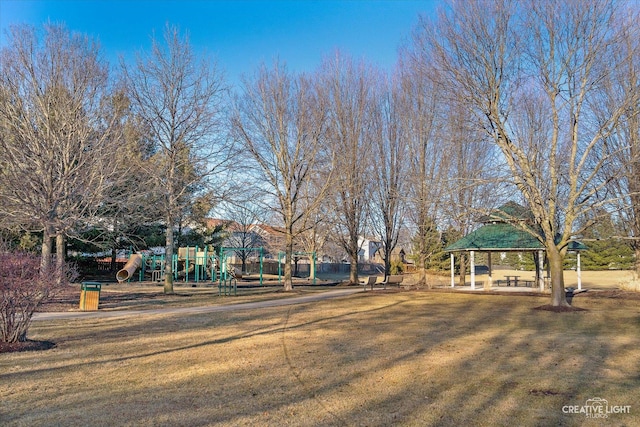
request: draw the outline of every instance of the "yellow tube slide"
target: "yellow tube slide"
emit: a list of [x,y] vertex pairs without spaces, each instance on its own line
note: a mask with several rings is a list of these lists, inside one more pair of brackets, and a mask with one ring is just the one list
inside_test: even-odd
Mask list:
[[132,277],[136,270],[140,267],[142,260],[142,256],[139,254],[132,254],[130,258],[122,269],[117,272],[116,277],[119,283],[127,280]]

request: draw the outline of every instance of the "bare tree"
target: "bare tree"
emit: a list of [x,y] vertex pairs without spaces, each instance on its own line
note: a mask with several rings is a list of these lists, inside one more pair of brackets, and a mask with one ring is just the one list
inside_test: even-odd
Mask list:
[[[154,181],[149,184],[158,197],[166,228],[165,256],[171,261],[174,251],[174,228],[197,196],[208,190],[208,181],[217,178],[229,165],[230,151],[224,141],[220,139],[222,112],[225,90],[223,76],[208,58],[200,60],[193,52],[187,36],[181,37],[178,28],[166,25],[163,42],[153,38],[151,52],[139,54],[134,65],[129,66],[122,62],[122,68],[133,111],[142,121],[156,150],[148,163],[151,168],[147,171]],[[173,293],[173,271],[171,262],[165,262],[164,293]]]
[[335,206],[333,223],[335,227],[334,237],[348,254],[350,263],[350,283],[358,284],[358,268],[359,238],[365,231],[370,199],[370,190],[372,182],[372,171],[374,159],[372,155],[372,134],[373,130],[371,110],[375,101],[375,93],[373,89],[377,80],[377,73],[373,68],[363,63],[356,63],[351,57],[337,52],[334,57],[326,59],[323,65],[323,85],[330,111],[326,144],[336,158],[335,183],[332,189]]
[[[608,139],[606,148],[614,160],[605,176],[617,176],[609,181],[609,190],[617,197],[612,204],[620,218],[619,223],[624,227],[626,234],[622,236],[610,236],[615,238],[628,240],[635,253],[635,273],[640,278],[640,97],[638,93],[640,89],[640,35],[637,25],[624,27],[628,30],[622,33],[620,50],[614,53],[618,56],[618,61],[623,65],[612,73],[605,96],[601,99],[599,121],[606,121],[607,117],[624,101],[620,99],[635,95],[635,102],[630,102],[619,123]],[[637,10],[626,15],[624,19],[630,22],[638,22],[640,18]]]
[[[308,254],[309,260],[315,254],[316,259],[323,253],[325,246],[331,235],[331,227],[328,220],[330,215],[327,211],[326,206],[329,199],[330,191],[326,191],[327,182],[331,179],[332,171],[325,171],[316,175],[309,185],[305,189],[305,196],[302,203],[310,204],[307,209],[308,213],[305,217],[304,221],[298,226],[298,245],[302,250]],[[310,269],[310,280],[315,279],[315,269]]]
[[404,109],[401,79],[387,83],[383,80],[379,81],[377,85],[378,92],[375,97],[372,109],[372,132],[373,151],[375,158],[375,166],[372,172],[373,181],[370,214],[372,228],[382,241],[382,256],[385,266],[385,276],[390,273],[392,253],[397,245],[400,231],[404,219],[408,173],[410,147],[407,136],[407,128],[403,126],[402,117],[407,113]]
[[402,124],[405,141],[411,154],[407,159],[408,168],[405,198],[407,227],[413,232],[413,250],[423,274],[423,282],[428,285],[426,266],[435,253],[434,249],[439,245],[439,241],[434,241],[434,235],[439,240],[439,233],[433,232],[438,223],[442,223],[440,216],[442,212],[446,194],[444,190],[446,183],[450,149],[441,132],[442,122],[442,95],[433,83],[433,72],[428,65],[430,61],[424,56],[429,53],[418,43],[421,39],[417,38],[412,45],[406,46],[401,52],[399,68],[401,75],[401,90],[398,102],[402,111]]
[[0,66],[0,164],[2,164],[0,192],[0,213],[4,224],[17,224],[24,229],[43,232],[42,254],[41,258],[43,270],[47,270],[52,251],[52,238],[56,236],[58,263],[64,263],[64,236],[74,231],[79,222],[90,222],[98,210],[108,188],[117,181],[115,165],[110,161],[118,143],[120,127],[119,123],[126,109],[126,98],[119,92],[110,93],[107,65],[101,61],[98,45],[85,35],[69,32],[64,26],[46,24],[41,34],[33,28],[23,26],[10,28],[8,46],[3,48]]
[[254,226],[263,221],[264,215],[260,206],[249,201],[239,204],[228,204],[226,211],[228,214],[227,218],[230,222],[227,228],[227,236],[225,240],[225,246],[237,248],[235,255],[241,260],[242,266],[242,273],[246,273],[247,269],[246,267],[247,261],[258,253],[257,249],[264,246],[265,242],[261,235],[254,230]]
[[[256,165],[256,179],[263,184],[275,204],[274,210],[282,222],[284,232],[285,254],[284,289],[293,290],[291,268],[294,239],[301,230],[299,226],[320,201],[321,197],[313,201],[305,200],[305,190],[318,172],[323,158],[320,154],[326,118],[325,102],[318,92],[318,87],[312,79],[304,76],[295,77],[288,73],[285,66],[277,63],[270,70],[263,65],[257,72],[253,80],[244,82],[242,95],[238,98],[232,120],[232,126],[235,137],[246,148]],[[326,184],[321,192],[326,190]]]
[[527,228],[546,248],[552,284],[552,306],[567,306],[564,289],[563,261],[573,236],[580,231],[577,220],[595,208],[607,202],[606,183],[599,171],[612,160],[603,149],[603,145],[637,95],[625,97],[606,115],[597,120],[593,103],[603,91],[602,82],[621,65],[614,54],[619,47],[619,33],[626,28],[615,18],[623,4],[607,0],[573,1],[469,1],[462,4],[452,3],[448,9],[440,12],[436,26],[424,25],[424,34],[433,50],[434,65],[452,92],[465,103],[468,114],[472,115],[502,153],[502,159],[509,169],[513,185],[519,190],[535,217],[536,227]]
[[[85,224],[84,229],[87,233],[75,238],[87,241],[103,249],[111,251],[111,271],[117,270],[116,259],[118,249],[137,247],[145,244],[138,234],[141,225],[156,222],[162,219],[158,214],[156,192],[149,188],[150,177],[147,172],[149,169],[145,164],[153,154],[153,146],[148,139],[144,128],[138,119],[128,112],[119,124],[121,128],[118,134],[117,148],[111,155],[111,161],[115,168],[118,179],[109,186],[95,218]],[[129,101],[125,98],[124,103],[129,111]]]
[[[446,166],[442,172],[445,179],[443,187],[444,194],[441,200],[442,205],[440,210],[447,219],[448,224],[463,235],[470,233],[474,227],[479,213],[487,210],[504,201],[503,195],[499,190],[503,172],[499,166],[500,162],[496,158],[495,148],[485,135],[471,122],[467,118],[462,105],[452,98],[442,113],[442,119],[440,128],[442,132],[441,143],[446,147],[448,152]],[[467,259],[463,253],[459,258],[460,267],[459,272],[459,285],[465,285],[467,272]]]

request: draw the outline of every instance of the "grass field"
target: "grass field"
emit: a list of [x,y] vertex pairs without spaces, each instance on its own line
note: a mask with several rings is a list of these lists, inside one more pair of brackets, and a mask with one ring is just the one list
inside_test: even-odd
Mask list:
[[[608,270],[603,271],[581,271],[581,281],[583,287],[593,289],[607,289],[619,287],[621,283],[626,283],[632,280],[633,276],[632,271]],[[533,281],[535,277],[535,271],[497,270],[494,275],[494,279],[501,279],[508,275],[519,275],[521,280],[529,280]],[[578,282],[577,271],[573,270],[565,270],[564,277],[565,287],[577,287]],[[481,281],[487,275],[479,275]]]
[[[621,284],[626,284],[632,281],[634,277],[632,271],[622,270],[606,270],[604,271],[581,271],[581,278],[582,287],[593,289],[609,289],[620,288]],[[504,280],[507,275],[511,276],[518,275],[520,280],[535,281],[535,271],[527,271],[498,269],[493,271],[492,276],[495,285],[495,280]],[[573,270],[565,270],[564,276],[565,287],[577,287],[578,281],[577,271]],[[450,285],[450,276],[446,275],[441,275],[437,276],[431,276],[432,283],[439,286],[445,286]],[[476,274],[476,285],[480,285],[489,278],[487,274]],[[470,276],[467,274],[466,281],[468,286],[470,283]],[[459,278],[457,275],[455,279],[455,284],[458,285]]]
[[[55,341],[56,347],[47,351],[0,354],[0,424],[4,426],[77,425],[252,425],[340,426],[435,425],[537,426],[586,425],[629,426],[640,425],[640,301],[579,295],[572,303],[588,310],[570,313],[552,313],[533,309],[548,302],[548,297],[480,295],[396,290],[359,293],[348,297],[300,305],[218,313],[177,315],[153,314],[102,319],[38,321],[33,324],[29,338]],[[606,399],[610,406],[630,406],[630,413],[608,414],[607,420],[589,420],[582,414],[565,414],[562,407],[579,406],[594,398]]]

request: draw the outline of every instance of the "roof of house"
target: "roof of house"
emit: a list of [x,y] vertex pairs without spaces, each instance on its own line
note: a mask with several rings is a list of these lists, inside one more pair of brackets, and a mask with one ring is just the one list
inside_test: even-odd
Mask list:
[[277,227],[264,224],[256,224],[251,228],[260,230],[268,235],[277,236],[281,236],[285,234],[285,230],[281,227]]
[[205,218],[205,223],[207,227],[211,229],[219,226],[223,226],[228,229],[239,227],[239,225],[234,221],[216,218]]

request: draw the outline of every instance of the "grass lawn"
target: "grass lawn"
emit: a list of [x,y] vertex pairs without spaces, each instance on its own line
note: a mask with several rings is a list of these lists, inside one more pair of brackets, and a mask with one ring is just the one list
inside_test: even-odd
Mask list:
[[[0,354],[0,426],[75,425],[164,425],[383,426],[392,425],[517,426],[640,425],[640,301],[578,295],[572,304],[588,311],[557,314],[533,309],[548,302],[548,297],[490,295],[396,290],[361,293],[342,298],[293,306],[185,315],[150,314],[102,319],[35,321],[30,331],[30,339],[55,341],[57,347],[44,351]],[[610,406],[630,406],[630,413],[609,414],[607,420],[589,420],[582,414],[563,414],[563,406],[582,406],[592,398],[605,398]]]

